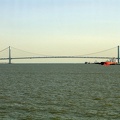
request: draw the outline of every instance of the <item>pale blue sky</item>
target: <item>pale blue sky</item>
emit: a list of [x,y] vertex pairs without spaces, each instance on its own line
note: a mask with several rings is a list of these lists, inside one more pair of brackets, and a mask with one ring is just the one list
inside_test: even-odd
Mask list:
[[35,53],[40,53],[49,55],[77,55],[85,53],[89,53],[98,51],[113,47],[119,45],[120,45],[120,0],[0,0],[0,39],[1,49],[6,47],[11,46]]

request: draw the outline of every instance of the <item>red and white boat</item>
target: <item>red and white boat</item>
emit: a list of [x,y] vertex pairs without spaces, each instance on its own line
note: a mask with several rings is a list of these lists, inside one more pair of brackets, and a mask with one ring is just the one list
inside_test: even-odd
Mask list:
[[117,64],[117,60],[114,58],[110,59],[109,61],[101,62],[101,65],[107,65],[105,66],[110,65],[116,65]]

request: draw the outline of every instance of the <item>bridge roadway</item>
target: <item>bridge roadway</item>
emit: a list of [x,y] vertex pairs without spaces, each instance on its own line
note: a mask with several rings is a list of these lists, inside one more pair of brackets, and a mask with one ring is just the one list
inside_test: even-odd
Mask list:
[[[90,58],[103,59],[110,59],[114,57],[92,57],[78,56],[40,56],[38,57],[18,57],[4,58],[0,58],[0,60],[7,60],[12,59],[10,60],[15,59],[32,59],[45,58]],[[116,57],[116,59],[117,59],[117,58]]]

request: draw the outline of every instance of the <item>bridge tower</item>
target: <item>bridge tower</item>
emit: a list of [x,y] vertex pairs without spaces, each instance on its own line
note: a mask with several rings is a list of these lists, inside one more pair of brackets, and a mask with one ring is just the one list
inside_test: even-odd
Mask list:
[[118,65],[119,63],[119,56],[120,58],[119,53],[119,45],[118,48]]
[[11,64],[11,49],[9,45],[9,64]]

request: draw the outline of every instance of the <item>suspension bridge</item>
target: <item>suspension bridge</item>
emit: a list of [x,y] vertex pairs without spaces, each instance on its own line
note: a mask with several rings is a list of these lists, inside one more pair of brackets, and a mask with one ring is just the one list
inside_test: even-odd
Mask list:
[[[18,56],[13,57],[12,54],[13,56],[12,49],[16,49],[18,48],[10,47],[10,46],[0,51],[0,61],[7,60],[8,60],[8,63],[11,64],[12,62],[12,60],[25,59],[38,59],[45,58],[43,59],[51,58],[49,59],[53,58],[57,59],[55,58],[67,58],[65,59],[72,58],[87,58],[92,59],[90,58],[95,59],[93,58],[98,59],[110,59],[114,57],[112,56],[95,56],[97,57],[93,56],[89,56],[91,55],[101,53],[108,51],[110,51],[112,49],[117,49],[115,54],[117,55],[114,56],[115,60],[116,58],[119,64],[119,58],[120,60],[119,55],[119,46],[116,46],[116,47],[101,51],[93,53],[86,54],[82,55],[68,56],[55,56],[51,55],[53,56],[47,55],[43,55],[37,54],[37,56],[20,56],[16,57]],[[4,55],[4,51],[7,51],[7,58],[6,56],[4,57],[3,58]],[[19,50],[25,52],[27,51],[25,51],[18,49]],[[30,53],[30,52],[26,52],[28,53]],[[2,54],[3,56],[1,56]]]

